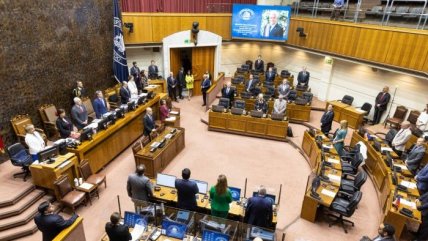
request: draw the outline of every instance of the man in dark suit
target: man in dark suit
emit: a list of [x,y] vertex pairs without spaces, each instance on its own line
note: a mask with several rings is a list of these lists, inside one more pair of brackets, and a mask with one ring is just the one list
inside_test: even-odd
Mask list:
[[203,105],[201,106],[206,106],[206,95],[208,90],[211,86],[211,79],[210,81],[209,76],[208,74],[204,74],[203,79],[201,83],[201,88],[203,99]]
[[178,95],[180,99],[183,99],[182,93],[183,89],[186,85],[185,78],[184,68],[182,67],[181,66],[180,70],[177,75],[178,92]]
[[310,73],[307,71],[306,67],[304,67],[301,69],[303,70],[298,73],[297,81],[298,79],[298,85],[307,87],[309,82],[310,77]]
[[143,88],[142,85],[142,79],[140,74],[140,70],[138,66],[136,60],[135,62],[134,60],[133,65],[130,70],[130,73],[134,78],[135,83],[139,92],[141,92]]
[[381,119],[382,115],[386,109],[391,97],[389,93],[388,94],[389,88],[388,86],[385,86],[382,91],[377,96],[375,102],[375,108],[374,112],[373,123],[374,125],[379,123]]
[[182,170],[182,178],[184,179],[176,179],[175,183],[175,187],[177,190],[178,201],[177,202],[177,207],[181,209],[184,209],[192,211],[196,211],[197,205],[196,198],[195,194],[196,195],[199,191],[197,184],[194,182],[189,180],[191,173],[191,171],[187,168],[186,168]]
[[416,201],[416,206],[419,211],[421,211],[421,223],[418,230],[417,234],[416,241],[420,240],[420,241],[424,240],[428,240],[428,191],[427,193],[423,193]]
[[321,131],[327,136],[332,127],[332,123],[334,118],[334,114],[332,105],[329,105],[326,112],[323,115],[321,119]]
[[128,83],[125,81],[122,82],[122,87],[120,89],[119,94],[120,92],[121,102],[122,104],[126,104],[128,103],[130,98],[131,98],[131,94],[129,89],[128,87]]
[[136,201],[149,201],[149,197],[150,198],[153,196],[152,185],[149,178],[145,176],[144,177],[145,167],[142,163],[136,167],[136,172],[128,176],[127,185],[127,192],[129,197],[131,198],[135,205],[135,209],[137,213],[137,208]]
[[428,192],[428,164],[426,164],[417,174],[415,177],[417,187],[421,195],[427,192]]
[[88,115],[86,107],[82,104],[82,100],[78,97],[75,97],[73,101],[74,101],[75,105],[72,107],[71,112],[72,119],[73,119],[76,126],[79,130],[86,126],[88,123]]
[[245,84],[245,91],[248,92],[252,93],[253,96],[254,94],[255,88],[258,83],[258,81],[253,79],[253,75],[251,74],[249,75],[249,79]]
[[101,116],[107,112],[109,108],[109,104],[106,101],[103,96],[102,91],[98,90],[99,91],[96,91],[97,98],[94,100],[93,105],[94,110],[96,114],[96,118],[99,119],[103,117]]
[[268,71],[267,73],[266,71],[265,77],[265,81],[268,82],[274,82],[276,75],[276,73],[274,72],[272,67],[270,67]]
[[148,68],[148,75],[149,79],[157,79],[158,75],[158,68],[155,64],[155,61],[153,60],[151,60],[151,64]]
[[144,130],[143,133],[146,136],[150,136],[150,133],[154,131],[156,131],[155,126],[155,121],[153,116],[153,112],[151,108],[150,107],[146,109],[146,114],[143,119]]
[[75,213],[69,220],[65,220],[59,215],[54,213],[54,207],[47,201],[40,204],[38,208],[38,213],[35,217],[34,220],[36,224],[38,229],[42,232],[43,236],[43,241],[50,241],[54,239],[62,230],[70,226],[78,217]]
[[106,223],[105,228],[105,230],[109,238],[109,240],[116,241],[127,241],[132,240],[132,236],[127,225],[121,224],[119,223],[120,219],[120,215],[118,212],[114,212],[110,217],[110,222]]
[[371,239],[366,236],[365,236],[360,240],[363,241],[395,241],[394,235],[395,233],[395,229],[392,225],[385,223],[381,223],[378,229],[378,233],[379,235],[372,239]]
[[168,91],[169,97],[173,100],[178,102],[176,94],[177,88],[177,79],[173,77],[173,72],[170,72],[170,74],[168,78],[167,79]]
[[231,82],[229,81],[225,84],[227,85],[223,87],[221,91],[222,95],[222,98],[228,98],[230,100],[229,103],[229,107],[231,107],[234,100],[235,90],[231,88]]
[[272,206],[273,204],[270,199],[265,197],[266,193],[266,188],[262,186],[258,191],[258,195],[254,197],[250,197],[248,200],[246,209],[245,213],[244,222],[253,225],[261,227],[270,227],[272,223]]
[[263,36],[266,37],[280,38],[283,37],[284,31],[284,30],[281,25],[278,24],[278,15],[277,11],[271,11],[269,18],[269,24],[266,24],[263,32]]
[[255,71],[259,72],[263,72],[264,70],[264,62],[261,58],[261,55],[259,55],[257,60],[255,61],[254,66]]
[[407,155],[405,162],[409,170],[415,175],[418,169],[419,169],[420,163],[423,158],[425,154],[424,138],[418,138],[416,143],[415,145],[410,151]]

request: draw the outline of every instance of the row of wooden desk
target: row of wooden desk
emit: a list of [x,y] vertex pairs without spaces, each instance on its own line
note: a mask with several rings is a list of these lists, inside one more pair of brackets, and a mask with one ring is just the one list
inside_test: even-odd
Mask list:
[[287,132],[288,126],[288,121],[286,120],[281,121],[273,120],[270,118],[260,118],[252,117],[248,115],[234,115],[229,112],[224,113],[218,112],[213,112],[211,109],[208,114],[209,114],[209,131],[218,131],[257,137],[278,140],[282,141],[286,141]]
[[356,129],[360,126],[362,125],[364,116],[365,116],[366,112],[360,109],[354,107],[347,104],[345,104],[338,100],[333,100],[335,101],[328,101],[326,105],[326,110],[329,104],[333,106],[334,116],[334,121],[339,122],[343,120],[349,121],[348,122],[348,126],[354,129]]

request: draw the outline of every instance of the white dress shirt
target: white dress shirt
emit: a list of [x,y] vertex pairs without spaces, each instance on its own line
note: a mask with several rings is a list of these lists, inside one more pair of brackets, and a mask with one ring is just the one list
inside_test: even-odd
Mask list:
[[392,146],[394,146],[396,150],[400,151],[404,151],[407,142],[410,138],[412,134],[410,128],[406,128],[408,129],[400,129],[399,131],[394,138],[392,142]]
[[138,96],[138,91],[135,81],[129,81],[128,84],[128,88],[130,92],[131,98],[137,98]]
[[35,155],[41,151],[45,148],[45,143],[43,139],[40,134],[36,131],[35,130],[32,134],[28,133],[27,133],[25,137],[25,141],[29,148],[29,152],[31,155]]
[[422,131],[426,130],[427,125],[428,121],[428,115],[426,111],[425,111],[421,113],[418,118],[416,124],[418,129],[420,129]]

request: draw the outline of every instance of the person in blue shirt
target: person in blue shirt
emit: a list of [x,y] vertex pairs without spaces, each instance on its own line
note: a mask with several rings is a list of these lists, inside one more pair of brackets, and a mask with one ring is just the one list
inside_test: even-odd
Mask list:
[[196,182],[192,181],[189,180],[191,173],[190,169],[186,168],[185,167],[182,171],[182,179],[176,179],[175,183],[175,187],[177,190],[178,201],[177,202],[177,207],[181,209],[184,209],[192,211],[196,211],[197,207],[196,196],[197,193],[198,195],[199,190],[197,185]]
[[339,16],[340,16],[340,12],[342,8],[344,5],[344,0],[334,0],[333,7],[333,9],[330,20],[338,20]]
[[102,118],[103,114],[107,113],[108,109],[109,109],[109,105],[104,98],[103,95],[102,91],[98,90],[96,93],[97,98],[94,100],[93,105],[94,110],[96,114],[96,118],[98,119]]
[[203,105],[201,106],[206,106],[206,94],[208,90],[211,86],[211,79],[210,81],[209,76],[208,74],[204,74],[203,77],[202,83],[201,84],[201,88],[203,96]]
[[253,225],[261,227],[270,227],[272,223],[272,211],[273,213],[272,207],[273,203],[272,203],[271,199],[266,198],[266,187],[261,186],[258,192],[258,195],[248,199],[247,205],[245,213],[244,222]]
[[343,156],[344,154],[343,147],[344,149],[344,141],[346,137],[347,133],[348,122],[346,120],[342,120],[340,123],[340,127],[336,134],[335,138],[333,140],[333,144],[339,156]]

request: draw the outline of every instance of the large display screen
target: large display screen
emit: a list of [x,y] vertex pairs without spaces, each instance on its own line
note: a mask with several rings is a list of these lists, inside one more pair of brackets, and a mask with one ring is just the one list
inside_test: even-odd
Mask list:
[[291,8],[288,6],[274,6],[256,5],[234,4],[233,7],[231,34],[232,38],[247,39],[269,40],[276,41],[286,41],[288,38],[289,26],[289,22],[291,14]]

